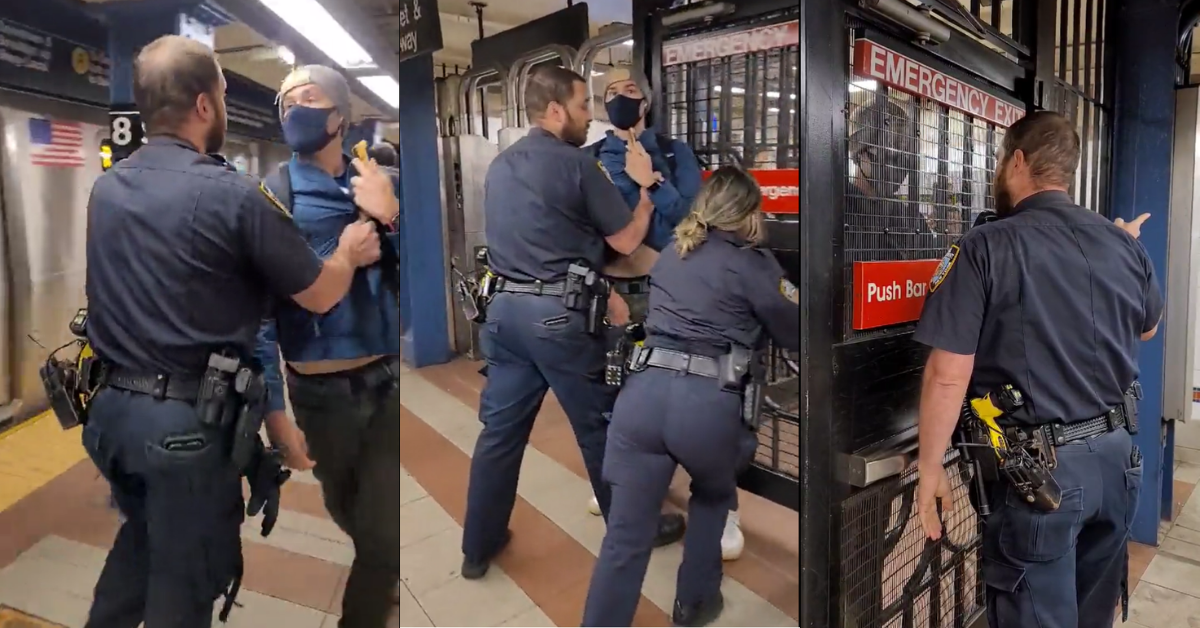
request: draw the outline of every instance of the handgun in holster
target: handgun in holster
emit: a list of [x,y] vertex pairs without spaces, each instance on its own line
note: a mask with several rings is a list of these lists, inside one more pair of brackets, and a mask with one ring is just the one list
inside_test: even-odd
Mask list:
[[586,312],[585,329],[589,335],[596,335],[603,329],[607,313],[607,305],[611,287],[609,281],[594,271],[581,264],[571,264],[568,269],[563,295],[564,306],[569,310]]
[[1123,406],[1125,417],[1125,426],[1128,432],[1132,435],[1138,434],[1138,425],[1139,417],[1138,402],[1143,399],[1143,390],[1139,381],[1135,381],[1126,392],[1123,399]]
[[232,436],[231,461],[235,469],[244,472],[249,469],[256,449],[261,446],[260,433],[265,417],[266,386],[262,375],[246,367],[238,368],[233,384],[234,390],[240,402],[236,407],[237,415]]
[[742,396],[741,417],[743,423],[748,429],[757,430],[760,421],[765,373],[759,353],[753,349],[738,345],[733,345],[729,352],[718,358],[718,383],[723,391],[736,393]]
[[970,400],[971,415],[986,428],[986,442],[995,455],[1000,478],[1007,482],[1031,508],[1044,512],[1051,512],[1058,509],[1061,503],[1061,488],[1053,476],[1052,471],[1057,465],[1056,453],[1052,444],[1046,440],[1045,431],[1040,429],[1013,429],[1006,432],[998,423],[997,419],[1014,413],[1024,405],[1024,398],[1018,390],[1011,386],[1004,386],[998,391]]

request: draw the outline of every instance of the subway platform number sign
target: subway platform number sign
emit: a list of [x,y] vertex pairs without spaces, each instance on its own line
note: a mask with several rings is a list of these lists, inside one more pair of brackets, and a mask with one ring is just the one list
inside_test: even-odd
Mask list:
[[860,331],[874,329],[919,320],[929,288],[929,283],[939,265],[940,260],[930,260],[874,262],[858,262],[854,263],[853,328]]

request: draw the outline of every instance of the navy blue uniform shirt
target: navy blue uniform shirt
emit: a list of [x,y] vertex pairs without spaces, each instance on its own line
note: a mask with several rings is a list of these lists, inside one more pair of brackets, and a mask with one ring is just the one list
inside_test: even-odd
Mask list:
[[118,366],[153,373],[194,374],[205,370],[210,353],[230,347],[249,357],[270,297],[288,298],[312,286],[323,267],[289,216],[268,197],[257,180],[239,173],[177,138],[158,136],[100,177],[92,189],[88,211],[86,291],[89,309],[88,338],[98,355]]
[[975,367],[968,393],[973,398],[996,391],[1003,385],[1013,385],[1025,395],[1026,405],[1011,419],[1028,424],[1081,421],[1100,416],[1123,401],[1123,394],[1137,378],[1140,336],[1157,326],[1165,304],[1152,265],[1141,243],[1100,215],[1077,206],[1065,192],[1050,191],[1037,194],[1020,203],[1012,215],[970,230],[947,254],[934,278],[915,337],[919,343],[960,355],[975,355]]
[[499,275],[520,282],[556,282],[564,280],[571,263],[586,261],[592,269],[601,270],[605,257],[605,237],[615,235],[631,222],[632,214],[619,191],[596,158],[540,128],[534,128],[527,135],[499,154],[489,167],[485,181],[484,209],[490,268]]
[[732,345],[753,348],[760,346],[763,330],[781,348],[792,351],[800,350],[800,311],[795,287],[786,280],[784,270],[768,250],[747,246],[739,236],[728,232],[712,230],[705,241],[682,259],[673,246],[665,248],[650,273],[650,307],[645,326],[649,339],[646,345],[672,348],[715,357],[727,352]]

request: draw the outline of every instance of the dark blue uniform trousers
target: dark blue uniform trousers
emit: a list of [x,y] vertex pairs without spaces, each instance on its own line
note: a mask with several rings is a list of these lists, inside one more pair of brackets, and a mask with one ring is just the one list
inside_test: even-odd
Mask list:
[[592,576],[582,626],[630,626],[636,610],[657,531],[662,504],[678,464],[683,466],[692,479],[683,560],[677,575],[676,602],[692,606],[718,593],[723,575],[720,541],[728,512],[735,503],[737,474],[747,463],[747,445],[755,436],[740,421],[740,395],[720,390],[717,380],[655,368],[629,375],[613,409],[603,475],[612,486],[612,504],[601,552]]
[[584,313],[568,311],[559,297],[500,293],[491,302],[481,338],[486,357],[487,379],[480,397],[480,419],[483,425],[472,456],[462,551],[467,561],[489,561],[503,544],[516,496],[520,468],[536,417],[548,390],[552,390],[565,412],[576,436],[590,481],[604,513],[609,513],[609,488],[600,477],[606,441],[606,422],[604,416],[612,407],[615,393],[603,382],[605,338],[586,334]]
[[88,425],[83,429],[83,445],[111,487],[113,496],[125,518],[97,584],[86,628],[137,628],[143,621],[146,628],[208,628],[212,622],[214,604],[235,576],[241,560],[240,530],[244,515],[241,478],[230,462],[228,435],[203,427],[192,404],[110,389],[99,391],[91,406]]
[[1112,626],[1125,578],[1128,539],[1142,482],[1142,467],[1132,465],[1132,438],[1124,429],[1102,436],[1058,447],[1058,467],[1053,473],[1062,489],[1061,507],[1052,513],[1037,512],[1028,507],[1011,488],[1001,482],[991,488],[993,513],[986,522],[983,543],[983,563],[988,619],[991,628],[1087,628]]

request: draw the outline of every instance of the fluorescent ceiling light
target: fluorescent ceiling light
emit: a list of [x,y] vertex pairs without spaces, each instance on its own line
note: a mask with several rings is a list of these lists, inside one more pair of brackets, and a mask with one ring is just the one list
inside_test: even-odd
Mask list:
[[280,61],[289,66],[295,66],[295,54],[287,47],[282,45],[277,47],[275,52]]
[[399,94],[400,88],[397,81],[390,76],[367,76],[357,78],[361,83],[390,106],[398,109],[399,105]]
[[264,5],[321,51],[344,69],[355,69],[375,67],[375,62],[367,52],[337,22],[321,5],[317,0],[260,0]]
[[[730,89],[731,93],[736,94],[744,94],[745,92],[744,88],[734,86]],[[711,88],[715,92],[722,92],[722,86],[716,85]]]
[[622,42],[621,41],[621,45],[632,47],[634,43],[632,39],[629,39]]
[[876,81],[872,80],[859,80],[851,83],[849,91],[853,93],[861,91],[875,91],[877,87]]

